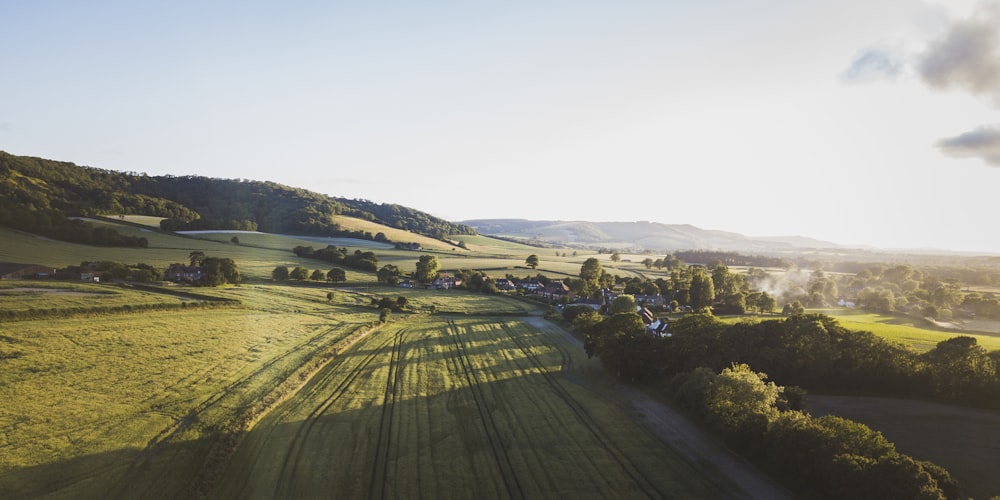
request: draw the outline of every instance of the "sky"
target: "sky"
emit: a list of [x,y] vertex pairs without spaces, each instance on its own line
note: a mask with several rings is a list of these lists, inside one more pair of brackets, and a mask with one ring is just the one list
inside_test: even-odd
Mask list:
[[112,170],[274,181],[335,196],[401,204],[454,221],[484,218],[607,221],[653,221],[764,236],[800,235],[846,244],[888,248],[928,248],[1000,253],[1000,232],[994,230],[1000,177],[1000,3],[982,0],[880,0],[837,2],[781,0],[683,1],[385,1],[193,2],[0,0],[0,150]]

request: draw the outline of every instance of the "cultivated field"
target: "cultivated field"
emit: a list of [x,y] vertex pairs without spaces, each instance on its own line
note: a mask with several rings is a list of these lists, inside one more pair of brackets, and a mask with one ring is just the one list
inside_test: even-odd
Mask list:
[[[226,436],[225,432],[260,410],[268,398],[278,397],[285,381],[378,316],[370,311],[327,306],[323,312],[287,313],[309,307],[310,301],[274,294],[265,299],[271,309],[190,308],[138,313],[0,323],[0,343],[9,355],[0,360],[0,447],[0,498],[35,498],[43,496],[94,498],[113,496],[165,496],[162,492],[190,493]],[[158,471],[156,479],[144,480],[149,469]]]
[[[378,286],[335,289],[325,286],[247,285],[198,291],[208,296],[240,300],[242,305],[210,309],[196,308],[0,323],[0,343],[7,354],[0,363],[0,489],[0,498],[192,497],[435,497],[446,496],[495,498],[720,497],[740,490],[714,467],[695,466],[690,455],[680,455],[655,431],[639,423],[630,403],[622,399],[601,368],[554,327],[540,328],[539,310],[525,301],[453,291],[427,291]],[[370,298],[406,296],[408,313],[398,312],[389,324],[370,329],[378,316]],[[140,301],[144,292],[127,291],[125,297]],[[68,291],[103,289],[74,284]]]
[[710,479],[634,422],[628,413],[574,380],[569,369],[587,359],[552,334],[546,334],[516,319],[420,317],[381,328],[323,369],[297,395],[266,416],[243,441],[212,496],[231,498],[419,498],[501,498],[718,497],[721,493]]

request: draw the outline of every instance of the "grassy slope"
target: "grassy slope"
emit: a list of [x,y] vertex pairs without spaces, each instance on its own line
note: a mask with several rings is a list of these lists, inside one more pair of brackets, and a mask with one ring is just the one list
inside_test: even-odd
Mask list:
[[854,330],[862,330],[871,332],[881,337],[901,343],[919,352],[925,352],[934,348],[937,343],[957,336],[970,336],[976,338],[979,345],[988,350],[1000,350],[1000,335],[988,332],[978,332],[971,330],[958,330],[938,328],[918,319],[872,313],[857,309],[838,309],[821,309],[816,311],[837,318],[838,322],[845,327]]
[[[115,496],[123,484],[133,491],[160,486],[171,492],[182,492],[214,446],[217,429],[226,428],[238,413],[257,402],[318,350],[337,341],[376,316],[372,313],[358,314],[354,308],[335,308],[321,302],[287,295],[268,294],[259,308],[189,309],[0,324],[0,341],[21,353],[17,357],[0,360],[0,400],[7,402],[0,410],[0,496],[11,498],[36,497],[51,493],[76,497]],[[147,480],[143,470],[158,469],[157,477]]]

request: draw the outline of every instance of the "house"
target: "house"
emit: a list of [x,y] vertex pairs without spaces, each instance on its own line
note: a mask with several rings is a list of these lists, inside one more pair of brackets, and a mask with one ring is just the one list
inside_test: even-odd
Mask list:
[[101,276],[101,272],[87,270],[89,271],[83,271],[79,273],[80,280],[87,282],[99,283]]
[[446,274],[439,274],[437,278],[425,287],[431,289],[446,290],[460,286],[462,284],[462,280]]
[[666,299],[663,295],[659,294],[651,295],[643,295],[636,294],[634,297],[637,303],[643,305],[647,307],[658,307],[665,306],[667,303]]
[[658,319],[647,325],[646,330],[651,334],[658,337],[669,337],[673,334],[669,331],[669,323],[662,319]]
[[193,282],[201,280],[202,276],[202,268],[199,266],[188,266],[181,264],[171,264],[166,273],[165,274],[165,279],[175,282]]
[[531,293],[535,293],[545,286],[536,278],[527,278],[529,279],[522,280],[518,282],[517,286],[523,289],[527,292]]
[[55,269],[50,267],[34,264],[22,264],[16,263],[0,262],[0,280],[14,280],[36,278],[46,278],[55,274]]
[[499,278],[494,280],[495,285],[498,291],[507,292],[515,290],[516,288],[514,284],[510,279],[506,278]]
[[639,306],[637,312],[642,319],[644,324],[648,326],[652,324],[656,319],[652,312],[648,308]]
[[856,305],[854,301],[848,300],[842,298],[838,301],[837,305],[841,307],[852,308],[854,308]]
[[576,303],[578,305],[583,305],[587,306],[596,311],[601,312],[605,305],[604,299],[599,297],[592,297],[585,299],[581,300]]
[[557,280],[551,282],[546,286],[540,290],[539,294],[546,299],[555,300],[570,296],[571,292],[568,286],[562,280]]

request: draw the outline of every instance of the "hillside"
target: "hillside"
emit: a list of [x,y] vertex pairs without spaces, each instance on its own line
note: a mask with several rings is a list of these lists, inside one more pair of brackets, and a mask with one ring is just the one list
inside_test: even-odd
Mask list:
[[[123,214],[164,217],[163,228],[169,230],[231,229],[323,236],[343,236],[374,239],[377,235],[342,227],[333,217],[348,216],[440,239],[453,234],[476,234],[471,228],[446,221],[417,210],[393,204],[377,204],[369,201],[338,198],[271,182],[189,176],[152,176],[131,172],[127,173],[80,166],[71,163],[14,155],[0,151],[0,225],[38,233],[49,237],[84,243],[123,246],[122,240],[106,228],[102,231],[84,222],[66,220],[72,216],[115,215]],[[145,246],[142,241],[126,241],[127,246]]]
[[588,248],[644,249],[666,251],[686,249],[707,249],[775,253],[814,248],[836,248],[838,244],[801,237],[779,237],[755,238],[735,233],[715,230],[707,230],[685,224],[666,224],[642,221],[638,222],[535,221],[519,219],[480,219],[461,222],[482,234],[515,239],[538,244],[552,244]]

